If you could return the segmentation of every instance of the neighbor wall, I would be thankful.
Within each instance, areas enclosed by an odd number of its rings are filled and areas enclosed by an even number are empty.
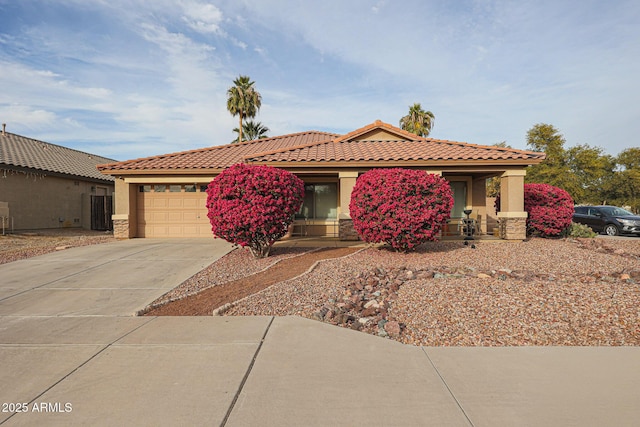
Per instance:
[[[50,176],[11,170],[1,170],[0,175],[0,200],[9,204],[10,216],[10,224],[16,230],[25,230],[63,228],[91,228],[90,203],[90,194],[96,194],[97,187],[104,187],[105,194],[110,195],[113,188],[107,184],[102,185],[94,182]]]

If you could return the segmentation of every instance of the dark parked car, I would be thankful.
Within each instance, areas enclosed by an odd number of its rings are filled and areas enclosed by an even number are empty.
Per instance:
[[[620,234],[634,234],[640,236],[640,216],[634,214],[622,208],[611,206],[574,206],[573,222],[587,225],[592,228],[594,232],[603,232],[610,236],[614,236]]]

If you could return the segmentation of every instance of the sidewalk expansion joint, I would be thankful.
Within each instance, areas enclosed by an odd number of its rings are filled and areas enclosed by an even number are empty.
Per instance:
[[[460,410],[468,422],[470,426],[474,427],[474,424],[462,406],[462,405],[449,386],[441,374],[428,354],[424,347],[421,348],[423,352],[429,361],[429,362],[444,385],[453,399]]]
[[[253,357],[244,376],[234,397],[229,407],[225,416],[220,425],[220,427],[225,427],[239,397],[250,374],[264,342],[272,324],[276,316],[272,316],[270,321],[265,331]]]

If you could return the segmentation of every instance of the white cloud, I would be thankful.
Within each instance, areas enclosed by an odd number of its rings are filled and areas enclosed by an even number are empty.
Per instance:
[[[194,31],[205,33],[217,33],[222,34],[223,32],[220,27],[220,24],[223,20],[223,13],[214,5],[192,0],[182,0],[180,3],[183,9],[184,14],[182,18]]]

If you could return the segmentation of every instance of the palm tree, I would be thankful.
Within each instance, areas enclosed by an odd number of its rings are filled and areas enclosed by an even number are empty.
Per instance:
[[[243,130],[243,119],[246,117],[251,118],[255,117],[261,106],[261,94],[257,92],[253,86],[255,82],[251,81],[249,76],[240,76],[234,80],[234,86],[228,89],[227,94],[227,110],[234,116],[239,115],[238,140],[239,142],[243,140],[242,134]]]
[[[252,120],[247,120],[242,124],[243,130],[242,137],[242,141],[250,141],[264,138],[268,138],[267,132],[269,132],[269,128],[265,126],[260,122],[255,122]],[[239,129],[234,127],[233,132],[239,133]],[[235,138],[231,143],[239,142]]]
[[[434,114],[430,111],[424,111],[419,103],[414,103],[409,109],[409,114],[400,119],[400,126],[402,129],[423,137],[428,136],[434,124],[435,118]]]

